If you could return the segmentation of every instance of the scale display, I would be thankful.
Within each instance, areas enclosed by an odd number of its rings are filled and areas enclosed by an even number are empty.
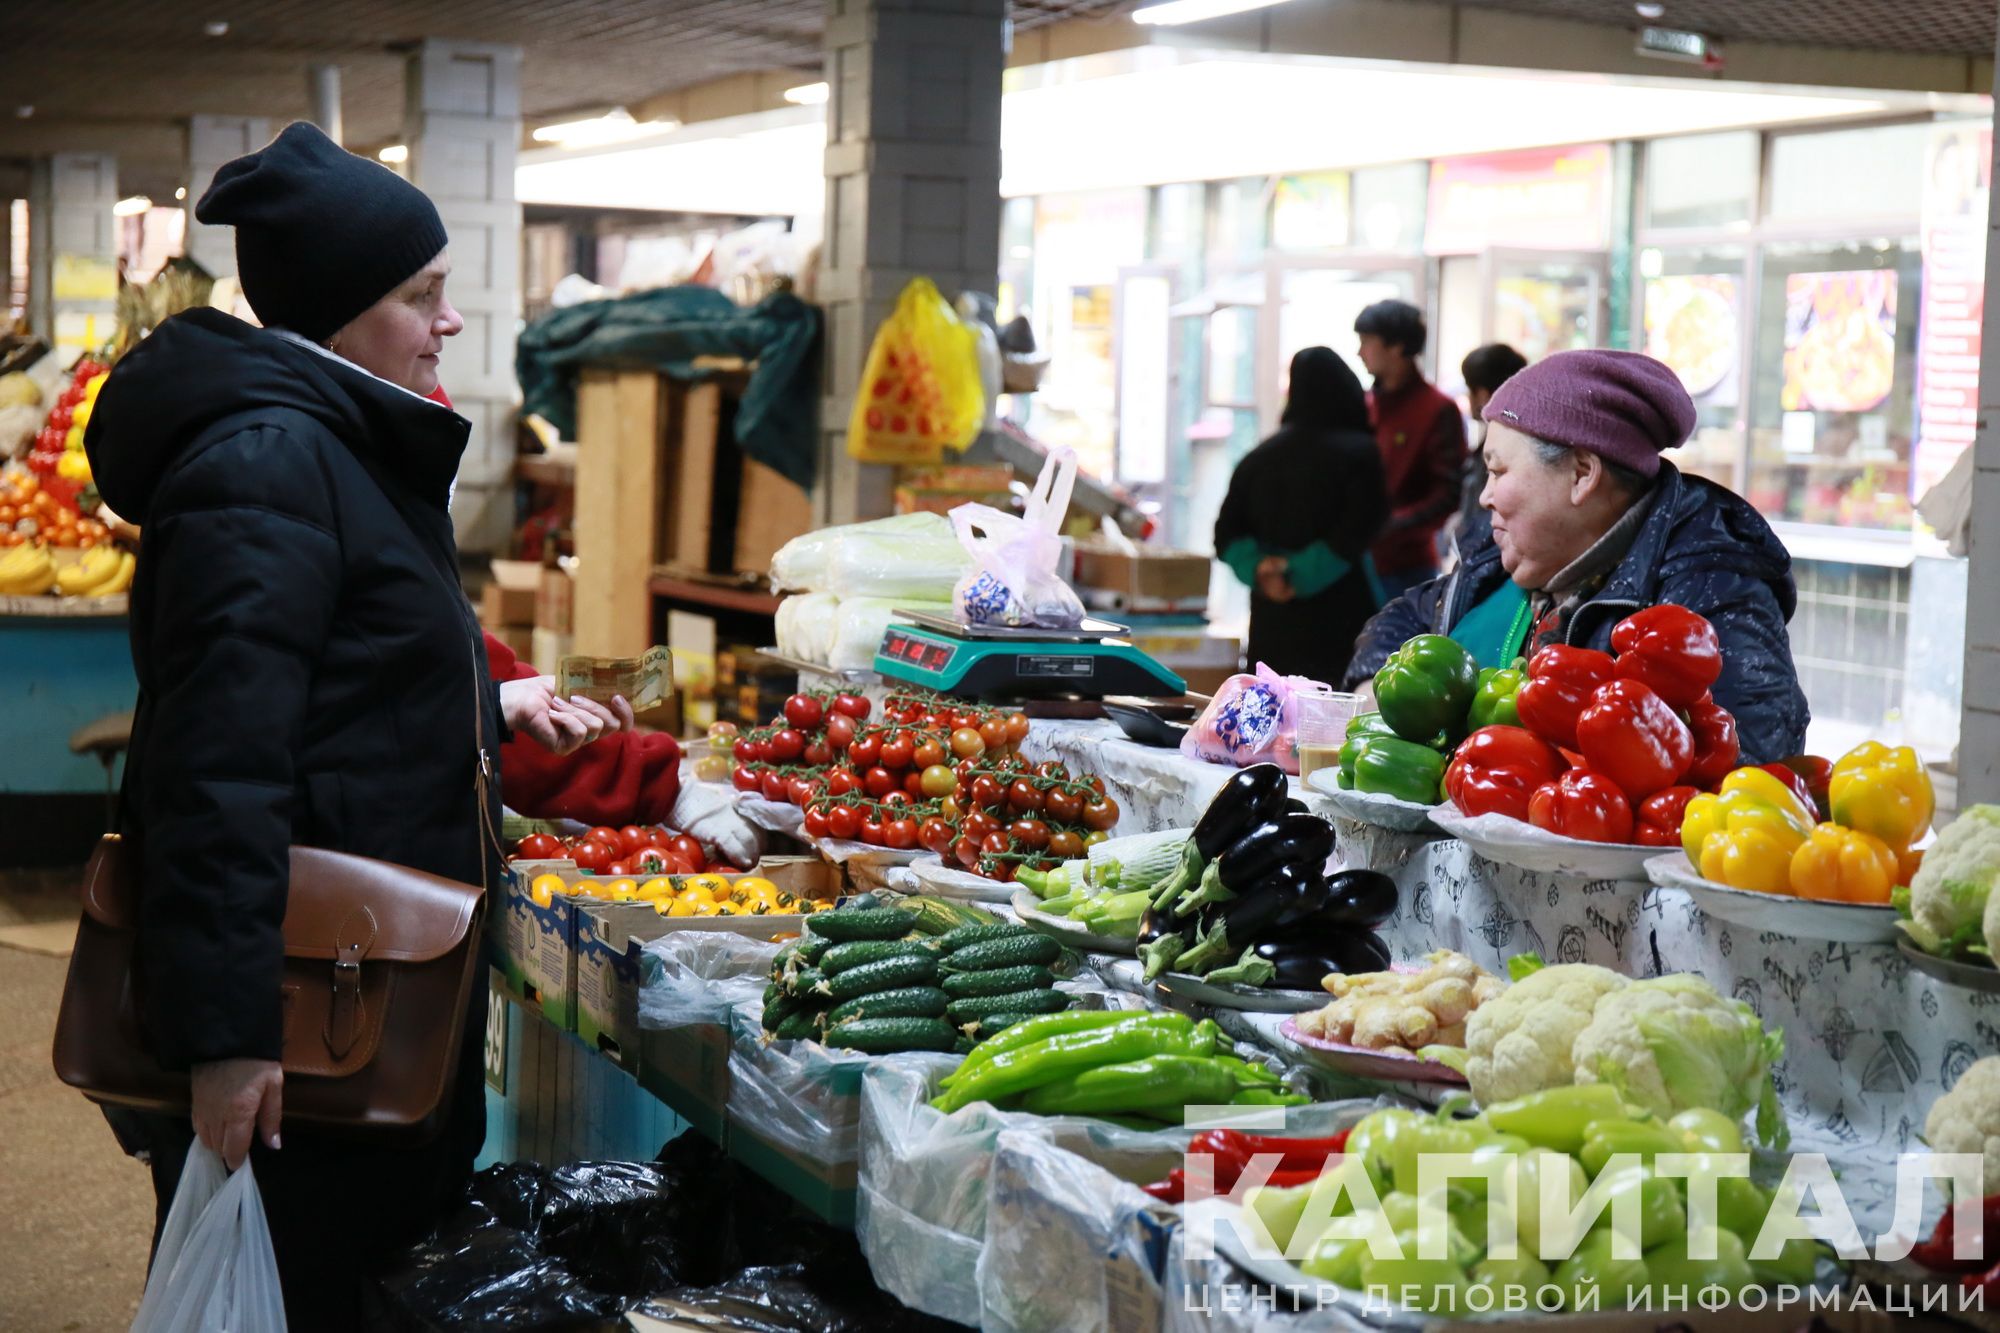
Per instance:
[[[877,672],[888,677],[970,697],[997,700],[1016,700],[1040,696],[1179,695],[1186,689],[1182,679],[1124,640],[1053,639],[1033,635],[969,638],[932,626],[895,624],[886,630],[873,663]]]
[[[953,648],[943,643],[906,632],[892,626],[886,635],[877,656],[917,670],[937,674],[945,673],[955,655]]]

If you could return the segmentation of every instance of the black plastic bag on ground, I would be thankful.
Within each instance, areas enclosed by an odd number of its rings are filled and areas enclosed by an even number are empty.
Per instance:
[[[663,1162],[588,1162],[561,1167],[549,1174],[538,1239],[544,1252],[567,1263],[572,1272],[595,1289],[639,1296],[668,1287],[708,1285],[723,1278],[727,1230],[717,1225],[728,1205],[719,1188],[724,1173],[719,1152],[712,1172],[678,1169],[678,1160],[695,1156],[669,1144],[670,1159]]]
[[[393,1270],[377,1276],[368,1326],[410,1333],[432,1333],[439,1330],[503,1328],[521,1333],[606,1333],[626,1327],[621,1315],[630,1303],[626,1297],[593,1291],[554,1259],[544,1256],[527,1233],[505,1224],[483,1203],[471,1202],[428,1242],[413,1248]]]
[[[663,1291],[633,1308],[663,1318],[705,1316],[723,1321],[735,1333],[943,1333],[960,1326],[912,1311],[872,1284],[867,1266],[850,1234],[825,1229],[834,1237],[845,1238],[847,1253],[836,1243],[830,1244],[811,1262],[749,1268],[716,1285]]]

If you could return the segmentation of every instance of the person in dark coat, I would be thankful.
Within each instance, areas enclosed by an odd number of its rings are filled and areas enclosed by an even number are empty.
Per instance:
[[[1712,694],[1736,719],[1744,763],[1768,762],[1803,751],[1809,712],[1797,678],[1786,625],[1798,602],[1788,553],[1762,517],[1745,500],[1711,481],[1683,474],[1658,454],[1683,442],[1695,425],[1695,407],[1671,369],[1642,354],[1603,350],[1559,352],[1510,378],[1487,404],[1484,454],[1490,475],[1481,499],[1493,522],[1488,538],[1467,550],[1460,568],[1389,603],[1365,628],[1346,676],[1350,689],[1368,680],[1398,646],[1417,633],[1450,634],[1490,667],[1554,641],[1609,651],[1610,630],[1624,617],[1653,604],[1679,604],[1711,620],[1722,643],[1723,673]]]
[[[1423,376],[1419,360],[1427,345],[1427,329],[1421,310],[1408,302],[1392,299],[1374,303],[1360,312],[1353,327],[1358,337],[1358,357],[1374,380],[1369,402],[1391,508],[1390,515],[1371,551],[1378,583],[1391,598],[1436,576],[1439,568],[1438,534],[1458,508],[1466,449],[1464,423],[1456,403]]]
[[[1357,378],[1337,354],[1324,346],[1300,350],[1291,363],[1288,399],[1279,430],[1239,462],[1217,518],[1214,541],[1219,556],[1253,592],[1247,659],[1280,672],[1330,682],[1339,679],[1352,652],[1356,633],[1377,606],[1367,562],[1367,550],[1387,519],[1388,504],[1381,462],[1374,444],[1365,396]]]
[[[281,961],[290,846],[311,844],[496,888],[499,784],[482,812],[475,780],[515,731],[562,750],[628,723],[631,712],[555,699],[549,680],[489,681],[480,630],[460,586],[449,500],[470,422],[420,395],[435,389],[438,350],[463,324],[444,294],[447,234],[431,201],[391,171],[343,151],[312,126],[295,123],[264,149],[223,166],[196,209],[201,222],[234,226],[243,291],[266,328],[205,308],[168,319],[114,368],[88,423],[85,444],[104,501],[144,529],[131,600],[131,644],[140,693],[127,761],[124,828],[144,849],[137,980],[146,1039],[164,1064],[191,1072],[193,1116],[141,1118],[162,1220],[194,1136],[235,1166],[253,1160],[292,1329],[359,1328],[363,1274],[376,1257],[419,1236],[459,1195],[483,1140],[484,987],[474,990],[447,1128],[426,1146],[385,1148],[283,1124]]]

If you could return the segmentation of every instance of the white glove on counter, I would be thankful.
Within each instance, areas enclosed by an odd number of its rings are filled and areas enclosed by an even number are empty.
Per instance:
[[[754,868],[762,854],[764,838],[763,832],[745,820],[735,809],[732,791],[712,784],[684,779],[668,822],[670,826],[690,835],[731,863],[744,868]]]

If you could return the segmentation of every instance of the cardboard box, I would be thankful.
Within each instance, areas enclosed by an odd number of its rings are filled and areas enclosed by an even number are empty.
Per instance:
[[[561,658],[573,652],[573,636],[537,627],[532,633],[532,661],[536,670],[542,675],[555,675],[559,668]]]
[[[571,573],[560,567],[542,567],[537,587],[533,620],[535,629],[565,636],[572,632],[574,601],[574,579]]]
[[[806,492],[789,478],[746,456],[741,462],[740,489],[737,499],[733,559],[729,567],[735,571],[768,574],[774,553],[785,543],[813,527],[812,503]]]
[[[534,653],[534,630],[526,627],[499,625],[482,625],[485,631],[509,649],[519,661],[532,665]]]
[[[542,567],[534,562],[495,559],[491,564],[492,578],[481,593],[480,620],[489,630],[501,627],[533,627],[536,620],[536,602],[541,580]]]
[[[643,1029],[638,1076],[641,1086],[660,1099],[699,1132],[718,1144],[725,1143],[729,1081],[729,1040],[726,1028],[719,1024],[704,1024],[666,1030]]]
[[[1141,613],[1199,610],[1207,606],[1212,560],[1205,555],[1145,548],[1127,551],[1095,539],[1075,543],[1075,584],[1087,602],[1117,611]],[[1089,597],[1089,589],[1106,594],[1102,599]]]
[[[905,470],[893,496],[896,513],[927,512],[946,514],[962,503],[981,503],[1004,510],[1009,509],[1014,471],[1010,465],[951,465]]]
[[[541,1011],[549,1021],[565,1032],[575,1030],[575,947],[578,910],[580,900],[566,896],[553,897],[548,906],[535,904],[528,888],[535,877],[553,872],[570,881],[581,878],[573,861],[564,860],[512,862],[496,919],[499,972],[510,991]]]

